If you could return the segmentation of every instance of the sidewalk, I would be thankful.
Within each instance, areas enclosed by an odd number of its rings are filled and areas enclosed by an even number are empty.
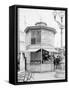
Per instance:
[[[56,72],[45,72],[41,73],[34,73],[33,72],[31,81],[35,81],[48,80],[55,80],[64,79],[66,77],[56,77],[55,74],[56,76]]]

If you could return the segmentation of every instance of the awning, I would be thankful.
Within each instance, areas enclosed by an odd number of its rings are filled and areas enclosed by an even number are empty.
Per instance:
[[[35,52],[39,50],[40,49],[30,49],[26,50],[26,52]]]
[[[41,48],[43,49],[50,52],[54,52],[58,53],[58,51],[54,49],[48,48]],[[39,50],[40,48],[36,49],[29,49],[25,51],[27,52],[35,52]]]
[[[42,48],[45,50],[51,52],[57,52],[58,54],[58,51],[54,49],[50,48]]]

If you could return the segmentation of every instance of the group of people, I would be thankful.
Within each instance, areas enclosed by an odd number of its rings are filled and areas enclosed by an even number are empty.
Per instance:
[[[62,58],[59,56],[55,57],[54,57],[53,63],[54,65],[54,69],[58,69],[61,68],[61,64]]]
[[[43,58],[43,63],[48,62],[52,62],[54,65],[54,69],[62,68],[61,67],[61,65],[62,57],[58,55],[57,56],[53,55],[52,55],[46,54],[48,55],[44,55]]]

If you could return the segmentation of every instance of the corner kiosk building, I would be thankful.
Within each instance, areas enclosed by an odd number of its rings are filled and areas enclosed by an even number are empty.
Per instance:
[[[26,38],[26,43],[25,41],[26,45],[26,61],[27,59],[26,64],[27,70],[30,70],[32,72],[38,72],[49,71],[53,71],[54,67],[53,63],[49,61],[46,62],[46,58],[44,58],[44,55],[50,54],[54,54],[52,53],[56,52],[54,45],[54,42],[56,31],[54,28],[48,27],[46,23],[42,22],[38,22],[34,25],[36,26],[30,26],[25,29],[26,36],[25,40]]]

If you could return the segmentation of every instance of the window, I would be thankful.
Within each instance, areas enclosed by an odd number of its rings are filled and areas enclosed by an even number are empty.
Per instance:
[[[37,30],[36,32],[36,30],[32,30],[31,33],[31,44],[40,44],[41,42],[41,31]]]
[[[31,40],[31,44],[35,44],[36,41],[35,38],[32,38]]]
[[[36,38],[37,36],[36,43],[39,44],[41,43],[41,31],[37,31],[37,35]]]
[[[30,64],[40,64],[41,62],[41,51],[37,52],[31,52],[30,55],[31,59],[30,57]]]

